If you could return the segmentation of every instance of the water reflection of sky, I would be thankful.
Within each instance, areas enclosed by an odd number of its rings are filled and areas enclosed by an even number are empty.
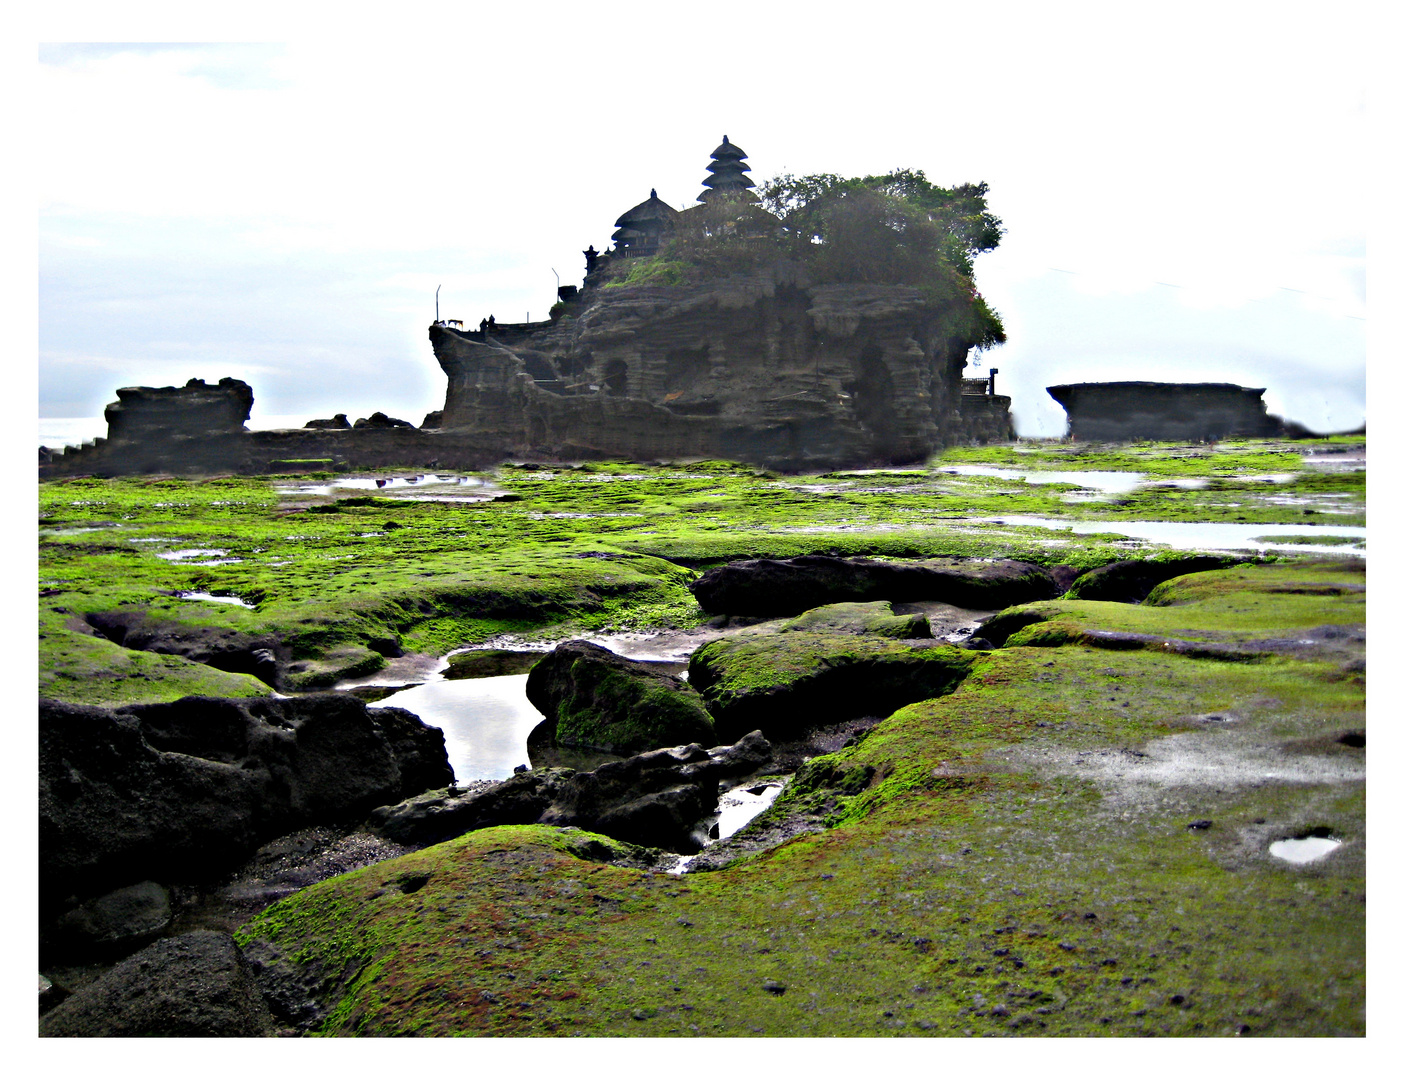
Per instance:
[[[1181,549],[1212,550],[1290,550],[1363,554],[1365,549],[1355,545],[1324,545],[1264,542],[1255,538],[1269,536],[1348,537],[1366,540],[1366,527],[1252,523],[1116,521],[1069,521],[1022,515],[1004,515],[998,518],[984,519],[995,523],[1058,530],[1070,530],[1080,535],[1106,533],[1120,535]]]
[[[525,745],[529,732],[545,718],[525,698],[527,675],[510,675],[473,679],[431,681],[391,695],[371,707],[402,707],[444,731],[447,753],[458,782],[482,779],[500,780],[511,776],[516,766],[529,764]]]
[[[1068,471],[1008,469],[977,465],[952,465],[940,467],[939,472],[963,475],[976,475],[1023,481],[1029,484],[1068,484],[1109,493],[1117,493],[1131,491],[1145,481],[1145,473],[1114,471]]]

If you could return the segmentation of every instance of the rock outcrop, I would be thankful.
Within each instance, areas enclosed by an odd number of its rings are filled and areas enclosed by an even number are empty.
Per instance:
[[[970,344],[951,333],[951,313],[908,285],[812,284],[790,263],[692,285],[605,285],[586,289],[555,321],[464,331],[436,323],[429,337],[449,381],[441,425],[500,447],[505,455],[558,459],[606,458],[721,457],[788,469],[921,461],[941,446],[972,435],[973,417],[963,418],[962,372]],[[1004,415],[990,422],[992,438],[1005,438],[1010,424]]]
[[[556,745],[597,749],[610,753],[631,753],[694,742],[712,743],[716,740],[712,721],[696,691],[677,676],[661,670],[659,665],[630,660],[588,641],[576,640],[561,643],[534,666],[527,679],[527,699],[546,716],[547,731]]]
[[[1284,433],[1281,419],[1268,414],[1261,397],[1266,390],[1221,383],[1168,383],[1129,381],[1121,382],[1070,384],[1047,387],[1047,392],[1068,412],[1070,438],[1080,441],[1211,441],[1234,437],[1274,437]]]
[[[1198,555],[1164,560],[1122,560],[1091,570],[1074,581],[1065,595],[1067,599],[1140,603],[1161,583],[1189,574],[1221,569],[1248,561],[1244,558],[1228,556],[1202,556]]]
[[[244,381],[224,377],[214,387],[199,379],[191,379],[182,387],[125,387],[117,390],[118,401],[106,406],[104,416],[108,424],[108,439],[112,442],[157,441],[182,438],[197,439],[211,435],[243,431],[254,401],[252,389]]]
[[[973,662],[972,653],[947,645],[917,645],[868,635],[796,632],[722,638],[701,646],[690,659],[689,680],[700,691],[724,739],[754,728],[773,741],[794,738],[812,728],[865,716],[885,717],[903,705],[948,694],[964,680]]]
[[[751,732],[734,744],[706,750],[697,744],[666,748],[607,763],[586,772],[551,767],[518,774],[486,789],[455,795],[435,791],[372,811],[369,821],[372,831],[396,843],[422,847],[476,830],[501,825],[536,823],[579,827],[630,843],[688,853],[700,850],[701,839],[693,835],[694,826],[717,806],[719,782],[754,774],[771,760],[771,747],[759,732]]]
[[[401,709],[369,708],[350,694],[319,694],[287,699],[186,698],[175,702],[108,709],[45,701],[40,702],[40,903],[53,914],[81,898],[149,879],[165,883],[191,880],[231,868],[263,842],[309,824],[352,821],[378,806],[452,781],[441,732]]]
[[[991,611],[1017,604],[1056,597],[1062,590],[1050,572],[1033,564],[1008,560],[989,562],[956,558],[885,562],[866,558],[845,558],[819,555],[782,559],[739,560],[707,571],[688,586],[707,612],[735,615],[795,615],[820,606],[845,602],[934,600],[969,609]]]
[[[40,1037],[262,1037],[274,1034],[273,1021],[249,964],[228,934],[200,931],[159,941],[112,968],[92,984],[77,991],[40,1019]]]

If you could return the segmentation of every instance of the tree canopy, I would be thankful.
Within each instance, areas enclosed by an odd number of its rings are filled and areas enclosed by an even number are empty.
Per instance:
[[[818,282],[911,285],[954,314],[955,331],[980,348],[1006,340],[1000,320],[977,292],[972,278],[975,255],[995,249],[1004,233],[1000,220],[987,209],[985,182],[945,188],[932,184],[921,170],[898,169],[886,174],[851,178],[825,173],[797,177],[786,173],[766,182],[753,197],[719,199],[685,213],[675,234],[649,266],[631,267],[624,283],[657,279],[666,269],[683,281],[700,271],[725,272],[740,270],[769,255],[796,260]]]

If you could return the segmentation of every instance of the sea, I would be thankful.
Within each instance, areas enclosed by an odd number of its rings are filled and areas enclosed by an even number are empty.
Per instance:
[[[38,445],[54,449],[67,446],[78,446],[85,442],[107,435],[107,425],[102,416],[92,417],[41,417],[38,421]],[[308,420],[315,418],[315,414],[266,414],[262,415],[255,413],[245,424],[251,430],[267,430],[291,428],[302,428]]]

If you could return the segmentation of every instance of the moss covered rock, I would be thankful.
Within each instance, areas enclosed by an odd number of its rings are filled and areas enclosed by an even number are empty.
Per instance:
[[[864,603],[843,603],[826,605],[806,612],[783,625],[780,630],[787,631],[870,634],[888,638],[901,639],[929,638],[933,636],[926,616],[919,614],[896,616],[888,600]]]
[[[1248,560],[1228,556],[1196,555],[1162,560],[1153,559],[1123,560],[1089,571],[1075,580],[1065,595],[1069,599],[1138,603],[1146,599],[1152,590],[1161,583],[1189,574],[1222,569]]]
[[[561,644],[534,666],[527,680],[527,699],[547,717],[556,744],[590,748],[617,753],[629,753],[696,742],[709,746],[718,742],[711,718],[697,692],[687,682],[653,664],[630,660],[588,641],[576,640]]]
[[[950,693],[963,679],[973,663],[973,654],[947,645],[921,647],[857,634],[798,632],[724,638],[704,645],[691,656],[689,682],[701,692],[721,735],[728,739],[758,728],[769,738],[786,738],[817,726],[862,716],[885,716],[906,704]]]
[[[689,586],[705,611],[745,615],[793,615],[826,604],[883,600],[935,600],[970,609],[995,610],[1016,604],[1051,598],[1059,594],[1059,587],[1050,572],[1034,564],[1009,560],[984,561],[975,559],[943,558],[886,562],[870,559],[811,555],[788,559],[753,559],[736,561],[707,571]]]

